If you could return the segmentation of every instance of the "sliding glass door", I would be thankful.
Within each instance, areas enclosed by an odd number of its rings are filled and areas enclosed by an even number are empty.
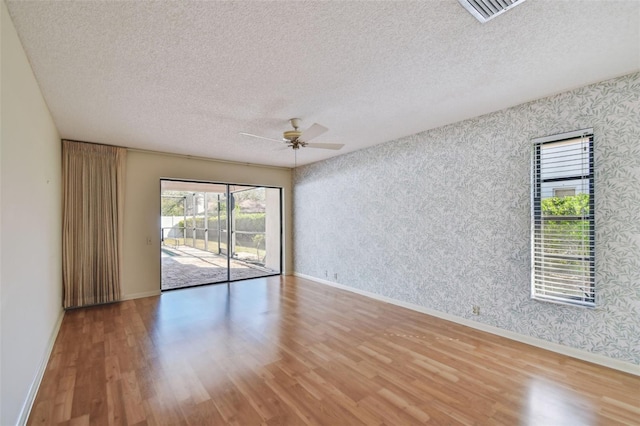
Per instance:
[[[280,189],[274,188],[239,186],[230,186],[230,194],[232,202],[230,219],[229,223],[231,231],[230,241],[232,249],[231,260],[230,279],[235,280],[248,278],[260,271],[268,275],[280,272],[280,231],[281,227],[280,212]],[[246,268],[247,264],[251,264],[253,268]]]
[[[163,290],[246,279],[279,274],[281,270],[282,218],[281,212],[282,192],[280,188],[167,180],[161,180],[161,231],[162,281],[161,286]]]

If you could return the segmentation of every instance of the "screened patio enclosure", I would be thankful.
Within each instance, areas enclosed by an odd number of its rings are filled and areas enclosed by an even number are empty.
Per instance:
[[[225,282],[281,274],[281,237],[282,233],[281,206],[281,189],[258,186],[192,182],[161,179],[161,252],[162,260],[161,289],[166,290],[206,284]]]

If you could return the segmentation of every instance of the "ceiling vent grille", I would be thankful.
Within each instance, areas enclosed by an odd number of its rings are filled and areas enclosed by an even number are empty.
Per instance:
[[[525,1],[526,0],[459,0],[459,3],[477,19],[482,23],[486,22],[503,13],[517,5]]]

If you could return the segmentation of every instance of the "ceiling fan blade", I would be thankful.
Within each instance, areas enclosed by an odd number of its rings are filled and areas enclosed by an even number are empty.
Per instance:
[[[270,138],[248,133],[241,132],[238,134],[245,136],[268,140],[276,142],[285,142],[281,139],[279,140],[271,138]]]
[[[305,142],[310,140],[328,131],[328,128],[316,123],[313,124],[313,125],[306,130],[299,136],[299,140],[305,141]]]
[[[318,148],[336,150],[337,150],[341,149],[344,145],[345,144],[340,144],[320,143],[308,143],[303,147]]]

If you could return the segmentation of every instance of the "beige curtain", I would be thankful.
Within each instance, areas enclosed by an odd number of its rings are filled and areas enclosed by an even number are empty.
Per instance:
[[[63,140],[62,155],[63,191],[63,264],[64,308],[77,307],[112,302],[120,299],[123,228],[124,179],[126,156],[126,149],[117,147]]]

